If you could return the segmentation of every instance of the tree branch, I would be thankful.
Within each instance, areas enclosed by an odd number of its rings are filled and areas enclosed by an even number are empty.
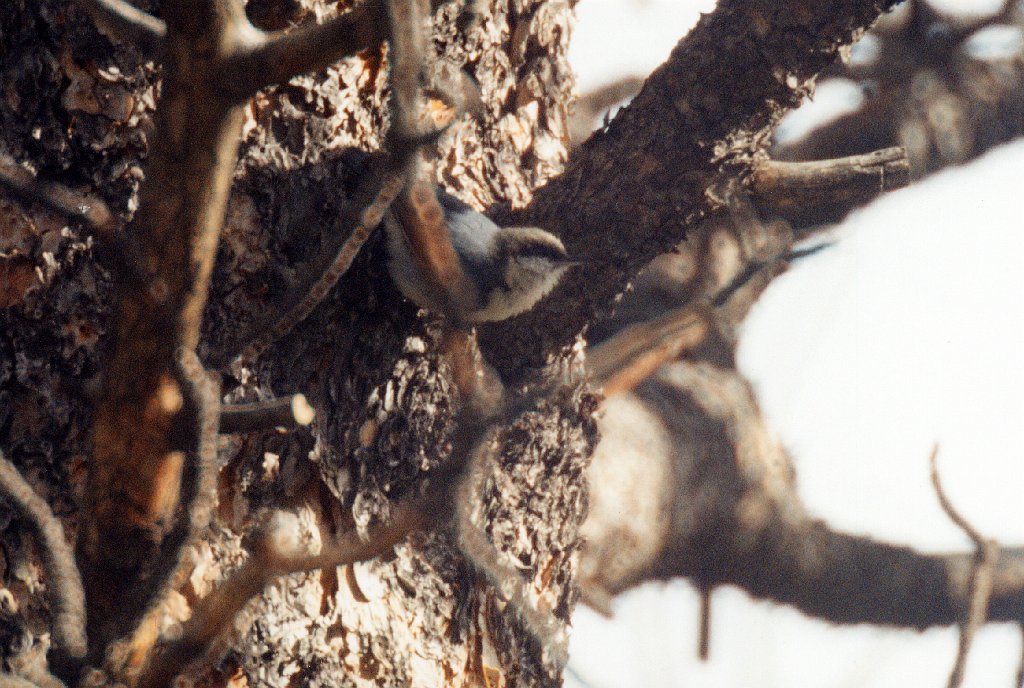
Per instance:
[[[263,430],[279,427],[289,428],[308,425],[312,422],[315,412],[301,393],[286,397],[263,402],[221,406],[219,433],[226,434]]]
[[[489,359],[506,372],[540,365],[548,355],[569,345],[584,326],[607,314],[614,298],[641,266],[679,242],[701,219],[723,207],[723,200],[712,193],[722,175],[741,176],[768,143],[769,133],[785,111],[798,105],[807,90],[806,82],[833,61],[840,47],[849,43],[894,1],[852,0],[836,3],[811,3],[795,0],[767,5],[756,0],[722,0],[675,49],[667,62],[651,75],[641,92],[608,126],[579,147],[562,175],[538,191],[533,202],[515,221],[542,227],[563,237],[570,254],[594,261],[564,278],[554,294],[525,316],[481,330]],[[779,22],[778,17],[800,17],[798,22]]]
[[[956,660],[947,685],[951,688],[958,688],[962,683],[968,655],[978,628],[984,625],[992,591],[992,577],[999,550],[996,540],[985,537],[955,508],[942,486],[937,465],[938,445],[936,444],[930,456],[930,470],[932,483],[943,510],[950,518],[975,544],[975,559],[971,574],[969,586],[970,592],[967,609],[960,621],[960,633]]]
[[[76,193],[58,184],[52,184],[41,181],[31,173],[6,156],[0,154],[0,188],[6,189],[10,195],[24,203],[40,205],[67,218],[81,222],[105,238],[110,237],[117,228],[117,219],[102,200]]]
[[[976,554],[932,555],[858,536],[837,532],[807,514],[796,490],[790,458],[766,426],[751,389],[735,371],[706,362],[679,361],[665,367],[635,390],[633,416],[619,416],[620,425],[650,427],[645,434],[665,437],[660,450],[647,453],[645,471],[670,476],[631,493],[631,503],[662,505],[655,521],[639,529],[624,522],[589,531],[581,562],[585,587],[597,587],[598,595],[619,592],[647,580],[686,576],[701,586],[735,584],[753,595],[790,605],[813,617],[844,624],[867,623],[917,629],[960,623],[975,596]],[[1003,549],[993,566],[991,595],[984,613],[991,622],[1024,620],[1024,549]],[[615,483],[635,484],[615,476],[629,467],[616,464],[612,451],[624,429],[605,422],[593,465],[602,467],[603,481],[592,483],[592,511],[598,515],[609,513],[602,504],[615,502]],[[623,543],[639,537],[645,548],[626,568],[615,563],[614,552],[623,557]],[[623,536],[623,527],[644,536]]]
[[[232,102],[243,102],[265,86],[286,82],[294,76],[321,70],[342,59],[379,44],[387,38],[387,20],[384,4],[378,0],[371,0],[321,24],[308,24],[286,31],[262,36],[253,46],[240,51],[226,60],[219,80],[225,96]]]
[[[892,147],[866,154],[830,160],[803,162],[763,161],[753,165],[750,177],[752,200],[764,218],[782,217],[797,228],[838,222],[853,209],[865,204],[884,192],[904,187],[910,182],[910,166],[905,147]]]
[[[195,400],[208,392],[196,361],[194,374],[181,369],[198,344],[200,324],[229,189],[242,122],[242,109],[226,105],[216,86],[221,62],[218,46],[235,43],[246,30],[244,13],[238,0],[165,0],[160,7],[167,29],[161,94],[139,199],[139,209],[131,227],[153,290],[138,289],[130,280],[118,279],[109,354],[94,417],[93,446],[79,549],[89,605],[90,650],[98,659],[110,642],[119,637],[147,611],[160,586],[179,559],[180,549],[192,527],[177,519],[179,500],[189,478],[183,472],[196,451],[215,451],[215,445],[203,438],[209,429],[205,412],[212,407],[215,434],[217,401]],[[156,288],[167,297],[156,302],[151,295]],[[145,646],[132,640],[133,649]]]
[[[180,638],[169,643],[159,651],[139,681],[139,688],[159,688],[168,684],[190,664],[207,656],[217,638],[231,623],[244,606],[270,583],[281,576],[364,561],[386,553],[413,531],[433,526],[449,518],[458,502],[455,498],[467,471],[476,463],[495,424],[510,419],[536,398],[530,395],[500,415],[500,406],[493,391],[487,388],[489,377],[462,368],[480,365],[479,357],[462,351],[453,360],[457,376],[465,385],[466,402],[459,414],[451,441],[452,451],[446,462],[432,472],[422,490],[391,505],[389,521],[372,529],[366,540],[354,529],[324,544],[316,555],[297,551],[288,544],[288,531],[295,529],[285,514],[277,512],[260,534],[249,558],[232,576],[196,605],[191,618],[184,625]]]
[[[81,578],[74,558],[73,549],[66,539],[62,525],[54,515],[46,501],[39,497],[11,463],[0,452],[0,496],[10,504],[22,518],[26,519],[37,537],[44,565],[46,585],[53,617],[51,630],[55,654],[59,664],[73,663],[84,658],[87,651],[85,605],[85,597]]]
[[[166,26],[164,22],[146,12],[140,10],[124,0],[76,0],[79,7],[88,14],[100,30],[115,42],[133,46],[147,59],[157,59],[163,51],[166,34]]]

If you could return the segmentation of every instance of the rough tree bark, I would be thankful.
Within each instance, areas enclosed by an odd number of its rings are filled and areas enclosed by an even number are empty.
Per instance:
[[[529,603],[546,610],[563,626],[576,602],[579,531],[586,507],[584,468],[597,438],[593,416],[597,397],[585,387],[579,335],[609,311],[628,281],[649,259],[675,245],[689,229],[703,242],[728,204],[725,188],[763,158],[773,124],[807,92],[808,83],[890,3],[731,0],[703,19],[622,115],[566,161],[567,109],[573,81],[566,61],[571,9],[567,2],[511,0],[486,4],[474,18],[452,2],[435,12],[432,48],[440,59],[467,68],[481,85],[482,115],[453,125],[430,152],[439,183],[476,206],[534,222],[561,235],[573,253],[592,262],[577,271],[534,313],[483,330],[482,350],[512,390],[556,382],[559,388],[498,434],[500,450],[474,506],[475,518],[504,559],[528,580]],[[319,413],[312,429],[221,437],[216,515],[203,542],[189,552],[192,573],[165,603],[165,623],[179,620],[245,557],[245,540],[271,506],[292,509],[300,538],[314,543],[351,530],[366,534],[448,454],[452,420],[461,402],[441,347],[443,324],[401,300],[382,268],[379,242],[372,240],[326,301],[250,368],[222,371],[224,399],[233,402],[305,392]],[[516,612],[461,553],[451,527],[411,535],[387,558],[288,577],[268,588],[225,642],[223,659],[200,670],[201,683],[392,685],[558,685],[558,667],[544,659],[560,648],[540,648]],[[385,51],[377,45],[353,58],[260,92],[242,111],[242,140],[198,351],[202,360],[214,360],[277,300],[304,280],[304,270],[345,228],[337,220],[385,133]],[[79,512],[91,463],[94,380],[110,353],[113,311],[111,268],[90,238],[46,211],[0,204],[0,446],[74,533],[95,527]],[[135,213],[157,102],[159,66],[104,38],[75,6],[61,0],[13,0],[0,7],[0,140],[9,156],[34,168],[43,177],[101,197],[127,222]],[[2,512],[0,575],[7,590],[0,650],[11,668],[45,651],[46,610],[33,545],[20,522]],[[267,31],[338,11],[322,2],[251,0],[249,19]]]

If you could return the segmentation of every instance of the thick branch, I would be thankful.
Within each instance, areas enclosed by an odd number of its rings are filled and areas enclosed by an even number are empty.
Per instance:
[[[767,144],[768,134],[786,110],[798,105],[806,91],[805,83],[834,59],[840,47],[849,43],[894,1],[850,0],[834,3],[816,3],[800,0],[769,4],[758,0],[723,0],[712,14],[706,15],[650,78],[635,99],[609,125],[579,148],[563,175],[540,190],[522,220],[553,231],[564,239],[571,254],[595,261],[567,276],[553,296],[522,318],[484,331],[489,358],[506,371],[540,364],[547,355],[570,344],[584,326],[607,313],[614,298],[637,271],[659,253],[669,250],[701,219],[723,205],[713,192],[722,174],[741,173]]]
[[[921,629],[961,623],[975,596],[971,578],[977,565],[976,554],[926,555],[909,548],[833,531],[827,524],[811,518],[804,509],[792,477],[790,458],[767,428],[749,387],[735,371],[705,362],[680,362],[666,366],[636,389],[635,395],[621,394],[616,419],[607,414],[593,466],[602,472],[602,480],[592,482],[592,513],[606,520],[591,527],[582,557],[584,588],[595,587],[598,594],[616,593],[647,580],[686,576],[701,586],[735,584],[753,595],[793,606],[806,614],[840,624],[868,623]],[[1003,550],[993,567],[987,618],[992,621],[1024,620],[1024,549]],[[628,455],[618,466],[615,450],[635,427],[643,427],[652,444],[644,457],[645,470],[663,477],[640,486],[629,477]],[[617,504],[617,484],[631,485],[630,503],[662,505],[646,525],[610,517],[606,504]],[[626,567],[618,563],[632,540],[639,552]]]
[[[782,217],[796,228],[837,222],[853,209],[866,203],[882,193],[906,186],[910,179],[910,164],[904,147],[893,147],[867,154],[831,160],[804,162],[763,161],[752,167],[751,186],[754,203],[765,218]]]
[[[779,518],[757,533],[724,530],[702,546],[709,546],[713,553],[675,571],[718,583],[734,583],[756,596],[791,605],[810,615],[837,623],[866,623],[923,629],[938,625],[952,625],[960,623],[973,595],[969,583],[975,563],[974,554],[924,555],[910,548],[881,543],[864,537],[835,532],[819,520],[790,523]],[[1003,550],[993,572],[994,583],[987,614],[990,621],[1020,621],[1024,616],[1024,549]],[[746,550],[728,542],[729,536],[742,540],[756,535],[756,545]]]

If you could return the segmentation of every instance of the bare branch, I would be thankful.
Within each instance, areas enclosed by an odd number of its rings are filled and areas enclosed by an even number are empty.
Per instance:
[[[0,155],[0,188],[4,188],[14,197],[24,203],[38,204],[67,218],[81,222],[105,237],[112,235],[117,230],[117,219],[102,200],[76,193],[60,185],[42,182],[31,173],[6,156]]]
[[[977,547],[982,548],[987,540],[954,506],[942,486],[937,466],[938,445],[935,445],[929,459],[931,481],[944,513],[972,540]]]
[[[866,203],[884,192],[904,187],[910,182],[910,165],[905,147],[893,147],[866,154],[837,159],[806,162],[787,162],[770,160],[754,163],[751,172],[751,190],[755,204],[764,217],[782,217],[797,228],[836,222],[855,208]]]
[[[632,325],[589,350],[587,357],[587,366],[594,383],[603,388],[604,396],[610,396],[632,389],[665,363],[678,357],[682,352],[699,344],[703,341],[708,329],[708,313],[692,306],[685,306],[668,312],[653,320]]]
[[[976,545],[975,564],[971,572],[969,587],[970,591],[967,611],[960,624],[960,634],[956,659],[947,684],[949,688],[958,688],[962,683],[968,655],[976,632],[985,623],[987,611],[992,592],[992,583],[995,563],[998,557],[998,546],[995,540],[985,538],[965,517],[956,510],[942,486],[937,466],[938,445],[936,443],[930,456],[930,464],[931,480],[943,510],[956,525],[962,529]]]
[[[238,364],[255,361],[272,343],[286,334],[307,317],[344,275],[373,231],[383,220],[394,202],[402,198],[401,206],[407,216],[414,216],[417,221],[404,224],[403,229],[418,230],[433,242],[426,245],[447,247],[446,253],[417,253],[417,259],[426,254],[423,274],[449,276],[453,271],[462,274],[443,223],[443,212],[431,187],[416,184],[405,194],[420,147],[436,139],[444,129],[421,133],[418,111],[426,39],[423,30],[421,17],[417,10],[418,1],[390,0],[388,4],[388,23],[392,44],[392,70],[391,126],[386,143],[390,155],[380,172],[372,175],[356,196],[356,205],[369,194],[372,199],[359,214],[354,228],[330,260],[322,260],[314,272],[316,276],[309,288],[289,295],[292,300],[270,318],[255,327],[239,357]],[[462,291],[455,291],[455,297],[461,296]],[[460,286],[464,279],[454,282]]]
[[[142,261],[168,298],[155,305],[151,296],[126,279],[118,279],[108,357],[94,415],[93,446],[79,549],[89,605],[89,636],[100,652],[148,610],[170,567],[175,567],[190,527],[177,518],[183,486],[187,486],[186,455],[205,450],[209,443],[203,438],[204,413],[212,406],[216,428],[216,403],[190,405],[192,395],[201,393],[202,381],[183,373],[181,351],[195,352],[234,165],[243,112],[225,104],[216,86],[221,62],[213,50],[197,50],[195,46],[236,45],[245,38],[241,4],[236,0],[165,0],[160,7],[166,29],[161,93],[132,232],[137,239]],[[144,659],[137,652],[131,661]]]
[[[379,44],[387,38],[387,24],[383,4],[376,0],[372,0],[321,24],[308,24],[290,30],[263,36],[254,47],[240,51],[226,60],[219,80],[225,96],[232,102],[242,102],[264,87],[285,82],[297,75],[321,70],[342,59]]]
[[[1024,623],[1018,623],[1018,629],[1021,635],[1021,654],[1019,659],[1018,670],[1016,675],[1016,679],[1014,684],[1014,688],[1020,688],[1024,687]]]
[[[148,59],[157,59],[163,50],[166,33],[166,26],[164,22],[146,12],[140,10],[124,0],[76,0],[78,6],[86,12],[101,31],[116,42],[135,47]]]
[[[431,522],[432,501],[418,496],[403,501],[393,508],[391,521],[373,530],[368,541],[363,541],[354,530],[339,539],[325,545],[322,552],[315,556],[291,555],[281,552],[272,532],[265,533],[249,560],[225,582],[197,604],[190,619],[183,626],[181,637],[159,650],[139,681],[138,688],[162,688],[194,662],[206,658],[215,640],[231,623],[239,611],[271,582],[281,576],[329,566],[339,566],[373,558],[387,552],[411,532]]]
[[[180,506],[184,516],[167,535],[153,569],[155,573],[144,585],[141,593],[136,593],[147,605],[134,628],[123,634],[105,653],[107,670],[115,675],[134,674],[146,661],[158,637],[163,613],[163,604],[169,591],[179,589],[188,570],[184,550],[206,531],[209,524],[211,508],[216,489],[218,424],[220,413],[219,385],[215,377],[208,375],[193,351],[181,347],[176,356],[175,378],[180,386],[182,403],[179,425],[172,434],[176,445],[184,451],[185,462],[181,472]]]
[[[604,85],[588,93],[582,95],[575,101],[573,110],[569,120],[570,139],[571,145],[576,146],[587,138],[593,131],[596,118],[603,112],[620,102],[635,95],[640,89],[643,83],[643,78],[636,76],[625,77]]]
[[[0,494],[30,525],[38,540],[46,575],[46,585],[53,615],[52,626],[52,635],[56,651],[68,661],[80,660],[85,657],[88,648],[85,627],[85,598],[81,579],[72,548],[66,539],[60,521],[56,518],[45,500],[38,496],[13,465],[0,452]]]
[[[354,530],[324,544],[320,552],[314,555],[288,553],[274,528],[268,528],[259,539],[250,559],[224,583],[196,605],[191,619],[185,623],[180,637],[159,651],[139,682],[139,688],[158,688],[166,685],[190,664],[208,655],[215,640],[230,624],[241,609],[268,584],[280,576],[367,560],[388,552],[411,532],[430,526],[449,517],[454,503],[453,493],[476,453],[480,451],[492,424],[474,404],[468,404],[458,418],[452,442],[452,455],[445,464],[431,473],[423,492],[406,498],[392,506],[390,521],[373,529],[365,540]]]
[[[228,434],[258,430],[265,430],[277,427],[290,428],[309,425],[313,420],[315,413],[303,394],[296,394],[284,398],[255,403],[221,406],[219,433]]]
[[[614,594],[646,580],[686,576],[702,585],[736,584],[754,596],[790,605],[814,617],[842,624],[867,623],[917,629],[961,623],[973,604],[991,621],[1021,621],[1024,617],[1024,549],[1003,549],[992,559],[991,594],[983,604],[985,580],[980,587],[971,580],[978,569],[978,554],[922,554],[914,549],[838,532],[806,513],[793,480],[791,460],[767,427],[750,386],[733,370],[705,361],[679,361],[663,367],[635,391],[645,420],[667,433],[663,450],[646,457],[650,466],[677,479],[646,487],[648,494],[631,493],[630,500],[663,505],[672,515],[669,531],[650,530],[643,554],[625,568],[608,566],[606,551],[617,551],[591,533],[581,563],[594,579],[583,582]],[[592,486],[592,509],[599,510],[602,502],[602,487]],[[599,445],[594,461],[610,456]],[[614,538],[615,524],[604,528]]]
[[[379,225],[385,213],[405,185],[405,163],[390,165],[373,181],[377,184],[377,190],[368,206],[359,214],[357,224],[325,267],[317,271],[318,275],[311,286],[304,290],[293,293],[294,303],[285,306],[270,319],[258,324],[239,355],[239,365],[254,362],[273,342],[281,338],[307,317],[345,274],[374,229]]]
[[[698,657],[703,661],[709,660],[710,642],[711,598],[714,589],[710,586],[703,586],[698,590],[700,598],[698,646]]]

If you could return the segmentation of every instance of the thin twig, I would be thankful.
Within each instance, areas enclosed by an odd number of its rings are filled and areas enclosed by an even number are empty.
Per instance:
[[[1018,623],[1018,628],[1021,638],[1021,649],[1015,683],[1015,688],[1024,688],[1024,623]]]
[[[936,443],[930,456],[931,479],[942,509],[947,515],[974,543],[976,548],[974,563],[971,573],[967,614],[961,622],[957,657],[948,682],[949,688],[958,688],[962,683],[968,654],[977,630],[985,623],[993,584],[993,573],[999,550],[996,540],[986,538],[956,510],[942,487],[937,466],[938,445]]]
[[[272,343],[285,335],[306,318],[346,273],[360,250],[373,231],[380,223],[384,213],[401,191],[405,183],[404,165],[399,169],[390,168],[384,172],[379,189],[368,207],[361,212],[356,226],[338,250],[330,264],[298,301],[286,308],[270,322],[263,322],[255,329],[256,335],[243,349],[239,357],[242,364],[254,362]]]
[[[410,166],[414,162],[420,146],[435,139],[441,131],[435,131],[423,136],[418,130],[417,101],[419,97],[421,68],[425,49],[425,38],[417,1],[391,0],[388,5],[389,32],[391,37],[392,125],[386,138],[390,156],[379,175],[371,177],[369,188],[377,187],[370,203],[359,215],[356,225],[325,269],[296,302],[286,307],[268,323],[261,323],[254,331],[258,334],[241,350],[240,361],[243,365],[254,361],[274,342],[289,332],[309,315],[348,270],[360,250],[406,185]]]
[[[587,365],[593,382],[602,387],[606,397],[630,390],[645,379],[664,363],[678,357],[682,352],[699,345],[707,334],[709,321],[705,312],[694,306],[685,306],[670,311],[652,320],[631,325],[589,351],[587,358]]]
[[[221,406],[221,412],[219,433],[226,434],[263,430],[278,427],[290,428],[309,425],[313,420],[315,412],[302,393],[278,399],[255,403]]]
[[[0,154],[0,187],[5,189],[15,198],[23,203],[40,205],[63,216],[83,223],[103,236],[111,235],[117,228],[117,219],[102,200],[74,192],[61,185],[44,182],[6,156]]]
[[[163,50],[167,27],[163,21],[135,7],[124,0],[76,0],[79,7],[84,10],[103,33],[116,42],[134,47],[149,59],[157,59]]]
[[[699,587],[700,603],[700,619],[698,643],[698,656],[700,660],[705,661],[709,660],[710,638],[711,598],[713,590],[712,586],[708,585]]]
[[[452,455],[446,463],[431,473],[423,492],[406,498],[394,505],[388,522],[373,529],[365,541],[354,529],[324,545],[317,555],[296,555],[285,553],[276,542],[275,533],[268,529],[260,539],[249,560],[232,576],[196,605],[191,619],[184,624],[180,638],[168,644],[156,656],[139,682],[139,688],[157,688],[167,685],[193,662],[207,656],[217,638],[231,623],[239,611],[271,582],[284,575],[364,561],[388,552],[411,532],[430,526],[448,517],[454,502],[452,495],[474,453],[478,451],[492,424],[470,409],[457,420]]]
[[[61,524],[45,501],[38,496],[13,465],[0,452],[0,493],[18,513],[29,523],[39,542],[46,578],[48,596],[53,617],[51,632],[55,649],[65,658],[72,661],[84,658],[88,649],[85,628],[85,598],[80,574],[76,564],[72,547],[67,541]]]

